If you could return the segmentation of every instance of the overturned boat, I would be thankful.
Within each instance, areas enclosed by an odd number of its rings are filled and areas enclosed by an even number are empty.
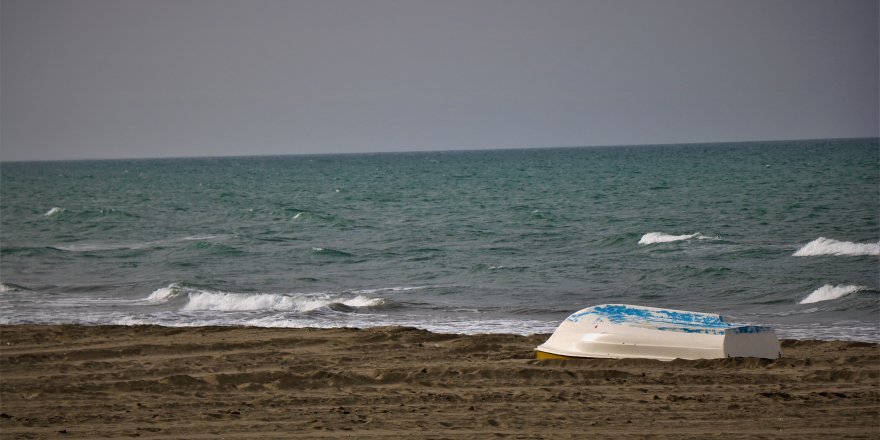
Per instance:
[[[536,348],[537,359],[570,358],[643,358],[665,360],[680,359],[706,359],[736,357],[752,357],[774,359],[781,357],[780,345],[774,330],[768,327],[736,324],[727,322],[721,315],[687,311],[619,304],[605,304],[585,308],[571,315],[563,321],[546,342]]]

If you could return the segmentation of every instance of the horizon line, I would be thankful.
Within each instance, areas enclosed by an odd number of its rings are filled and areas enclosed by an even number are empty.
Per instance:
[[[512,151],[607,148],[659,147],[668,146],[709,146],[760,143],[839,141],[872,140],[880,141],[880,136],[858,136],[856,137],[807,138],[791,138],[760,140],[727,141],[689,142],[672,142],[653,144],[574,145],[550,146],[502,147],[470,148],[445,148],[421,150],[388,150],[353,152],[297,153],[285,153],[212,155],[200,156],[202,155],[121,157],[61,159],[38,159],[4,160],[0,156],[0,163],[68,162],[89,161],[164,160],[187,159],[221,159],[274,157],[342,156],[396,154],[445,153],[455,152]]]

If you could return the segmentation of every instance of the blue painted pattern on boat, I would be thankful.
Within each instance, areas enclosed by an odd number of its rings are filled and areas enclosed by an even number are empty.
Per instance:
[[[723,335],[729,329],[709,328],[694,327],[674,326],[652,326],[652,328],[662,331],[676,331],[686,333],[699,333],[704,334]]]
[[[747,325],[743,326],[739,326],[727,330],[734,333],[759,333],[768,332],[774,330],[770,327],[762,326],[752,326]]]
[[[726,322],[721,315],[706,313],[644,307],[620,304],[606,304],[586,308],[568,316],[567,321],[578,322],[589,316],[593,316],[599,322],[606,320],[611,323],[649,327],[662,331],[675,331],[689,333],[722,334],[727,332],[740,333],[759,333],[771,330],[766,327],[745,325]]]

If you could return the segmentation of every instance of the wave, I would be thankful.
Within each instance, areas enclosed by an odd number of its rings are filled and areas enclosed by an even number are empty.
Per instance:
[[[18,285],[11,283],[4,283],[0,282],[0,293],[9,293],[16,292],[27,291],[28,289]]]
[[[114,318],[110,322],[116,325],[161,325],[171,327],[236,326],[272,328],[366,328],[386,326],[414,327],[440,334],[460,335],[465,334],[516,334],[525,336],[537,334],[550,334],[558,325],[558,321],[549,321],[523,318],[509,319],[498,318],[478,319],[435,318],[427,320],[419,316],[350,315],[345,321],[335,319],[327,320],[293,317],[283,312],[268,316],[235,318],[212,316],[192,317],[186,320],[165,321],[155,316],[123,316]]]
[[[382,298],[373,298],[363,295],[357,295],[352,297],[325,295],[327,294],[284,294],[262,293],[238,293],[199,291],[197,292],[190,292],[188,302],[183,306],[183,311],[208,311],[231,312],[268,311],[309,312],[321,309],[348,308],[372,308],[384,305],[386,301]]]
[[[102,217],[123,217],[138,218],[142,217],[138,214],[114,208],[101,208],[96,211],[86,213],[82,213],[92,216],[96,215]]]
[[[162,241],[158,241],[158,243],[169,242],[178,242],[201,241],[209,241],[224,240],[230,237],[227,235],[195,235],[191,236],[187,236],[177,239],[168,240]]]
[[[314,252],[321,255],[341,257],[351,257],[354,255],[349,253],[342,251],[334,249],[318,247],[313,247],[312,250]]]
[[[169,246],[181,243],[194,242],[210,242],[221,241],[227,238],[227,236],[221,235],[197,235],[178,238],[152,241],[128,243],[76,243],[61,245],[49,246],[52,249],[69,252],[93,252],[123,250],[139,250]]]
[[[650,232],[643,235],[638,242],[639,245],[647,245],[659,243],[664,243],[680,241],[684,241],[692,239],[697,239],[701,240],[708,239],[718,239],[715,237],[709,237],[697,232],[692,234],[680,235],[672,235],[660,232]]]
[[[524,272],[530,269],[528,266],[507,266],[498,264],[496,265],[491,265],[482,263],[478,263],[470,267],[469,272],[471,273],[494,272],[502,271],[509,272]]]
[[[880,255],[880,242],[876,243],[856,243],[836,240],[823,237],[819,237],[805,245],[796,251],[792,256],[821,256],[825,255],[838,256],[852,256],[875,255]]]
[[[64,208],[56,207],[52,207],[51,209],[47,211],[44,215],[47,217],[52,217],[57,215],[65,211],[65,209]]]
[[[181,296],[188,292],[186,288],[176,283],[173,283],[166,287],[160,288],[152,292],[148,297],[143,300],[145,302],[156,304],[164,303]]]
[[[868,287],[851,285],[836,285],[826,284],[812,292],[805,298],[801,300],[798,304],[809,304],[824,301],[834,300],[857,292],[866,290],[870,290]]]
[[[395,286],[397,287],[380,288],[366,289],[354,290],[350,292],[357,294],[375,294],[379,292],[402,292],[416,290],[420,290],[429,288],[431,286]]]
[[[69,211],[65,208],[56,206],[51,208],[43,214],[46,217],[57,217],[64,213],[69,213],[73,218],[97,220],[101,218],[112,217],[117,217],[140,218],[140,214],[125,211],[120,209],[112,208],[102,208],[86,210],[79,210]]]
[[[283,312],[309,312],[321,309],[356,309],[381,307],[386,304],[385,299],[372,297],[366,295],[383,290],[395,291],[410,290],[405,287],[356,291],[346,295],[335,295],[323,293],[242,293],[215,291],[184,286],[175,283],[155,290],[141,301],[150,304],[165,304],[183,296],[187,298],[181,310],[191,312],[209,311],[220,312],[255,312],[260,311]]]
[[[0,255],[10,255],[39,256],[61,252],[61,250],[50,246],[0,246]]]
[[[183,297],[187,298],[183,311],[285,311],[306,312],[324,308],[336,309],[355,308],[374,308],[388,305],[393,306],[383,298],[372,297],[377,293],[386,292],[404,292],[429,288],[431,286],[401,286],[354,290],[336,294],[324,293],[239,293],[218,291],[172,283],[167,286],[155,290],[137,302],[153,304],[164,304]]]
[[[125,250],[134,250],[147,248],[149,245],[145,243],[137,244],[113,244],[91,243],[74,243],[76,244],[50,246],[52,249],[69,252],[95,252],[102,251]]]

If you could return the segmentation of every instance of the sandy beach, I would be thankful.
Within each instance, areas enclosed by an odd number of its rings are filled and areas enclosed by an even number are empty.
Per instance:
[[[500,438],[743,438],[877,438],[880,434],[880,351],[876,344],[855,342],[783,341],[784,358],[778,360],[736,359],[660,362],[649,360],[535,360],[533,350],[548,335],[449,335],[408,328],[337,329],[193,328],[98,326],[45,326],[19,325],[0,327],[0,435],[4,439],[33,438]]]

